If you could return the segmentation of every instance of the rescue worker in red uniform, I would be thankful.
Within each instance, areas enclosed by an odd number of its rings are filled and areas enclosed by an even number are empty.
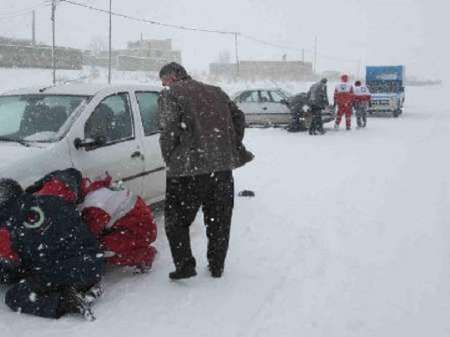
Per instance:
[[[143,199],[137,196],[132,195],[128,190],[113,190],[106,187],[102,187],[88,193],[84,199],[84,202],[78,207],[82,214],[82,218],[91,230],[98,238],[105,251],[105,255],[107,262],[115,265],[135,267],[137,272],[145,272],[150,270],[157,251],[151,244],[156,240],[157,231],[150,208],[145,203]]]
[[[91,182],[88,178],[81,178],[81,174],[76,169],[68,169],[60,171],[54,171],[27,189],[39,195],[52,195],[61,197],[68,202],[77,204],[78,209],[81,213],[82,219],[88,226],[91,232],[96,236],[102,247],[107,262],[114,265],[134,267],[136,272],[141,273],[150,270],[157,251],[151,244],[156,240],[157,230],[151,210],[139,196],[132,195],[127,189],[111,189],[112,178],[108,176],[104,179]]]
[[[362,127],[366,127],[367,111],[369,107],[371,96],[370,92],[366,85],[362,84],[361,81],[356,81],[354,87],[354,100],[353,104],[357,120],[357,126],[358,128]]]
[[[352,105],[354,96],[353,87],[348,81],[349,79],[348,75],[345,74],[341,76],[341,82],[336,85],[334,95],[334,103],[337,108],[337,117],[335,123],[335,128],[338,129],[343,115],[345,115],[346,121],[346,129],[349,130],[351,129],[351,123]]]

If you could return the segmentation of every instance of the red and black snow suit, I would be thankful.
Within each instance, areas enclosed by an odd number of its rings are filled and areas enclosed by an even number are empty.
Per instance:
[[[156,239],[157,235],[157,231],[150,208],[147,206],[142,198],[134,196],[127,190],[114,191],[108,188],[104,187],[87,194],[83,202],[79,207],[82,214],[82,218],[99,240],[105,250],[105,254],[109,263],[121,266],[135,266],[147,269],[151,267],[157,250],[151,245]]]
[[[97,238],[105,252],[107,262],[118,266],[134,266],[145,269],[150,269],[157,251],[151,244],[157,239],[157,229],[153,219],[151,210],[140,197],[134,196],[127,190],[114,191],[109,188],[112,181],[110,175],[102,180],[91,181],[86,178],[78,179],[68,178],[67,170],[55,172],[43,179],[43,183],[39,185],[39,189],[36,193],[40,195],[57,195],[72,203],[83,200],[78,206],[83,220],[88,226],[91,231]]]
[[[348,82],[348,77],[343,76],[342,79],[343,81],[337,85],[336,84],[334,95],[334,102],[337,107],[337,111],[336,126],[339,126],[343,115],[345,115],[346,121],[346,126],[349,130],[351,126],[351,120],[353,97],[354,97],[353,92],[353,86]]]
[[[99,244],[94,236],[83,222],[73,203],[69,203],[60,197],[52,195],[35,195],[28,193],[22,193],[8,201],[8,207],[2,207],[2,212],[8,213],[2,218],[7,220],[0,232],[0,238],[1,256],[6,263],[2,263],[5,278],[3,282],[12,283],[5,296],[5,302],[12,310],[49,318],[58,318],[68,311],[66,293],[72,289],[79,291],[84,291],[100,281],[104,268],[104,259]]]

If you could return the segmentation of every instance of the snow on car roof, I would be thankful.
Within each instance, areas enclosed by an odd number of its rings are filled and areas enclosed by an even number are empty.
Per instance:
[[[1,94],[4,95],[17,95],[38,94],[67,95],[92,96],[103,90],[117,91],[124,90],[133,90],[138,91],[142,90],[149,91],[160,91],[161,87],[146,85],[120,84],[78,84],[65,84],[47,87],[43,86],[37,87],[25,88],[13,90]]]

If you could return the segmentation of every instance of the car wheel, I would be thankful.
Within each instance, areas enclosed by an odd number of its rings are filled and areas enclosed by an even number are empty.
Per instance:
[[[401,110],[400,109],[396,109],[398,110],[393,111],[393,117],[396,118],[401,114]]]

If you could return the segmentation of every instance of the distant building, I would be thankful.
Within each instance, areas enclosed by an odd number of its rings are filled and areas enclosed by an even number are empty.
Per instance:
[[[251,80],[278,80],[297,81],[310,80],[314,78],[312,63],[299,61],[239,61],[239,68],[236,64],[216,63],[210,64],[210,75],[214,78],[234,78],[239,77],[240,79]]]
[[[127,49],[115,50],[112,51],[112,67],[115,69],[125,71],[159,71],[160,68],[167,63],[172,62],[182,63],[181,53],[180,51],[172,49],[172,42],[169,38],[165,40],[141,40],[134,42],[128,42]],[[85,53],[84,58],[85,58],[84,63],[88,65],[107,66],[109,57],[108,52],[105,51],[93,56],[90,52]]]
[[[24,68],[52,68],[52,49],[50,46],[41,44],[33,44],[31,40],[15,39],[0,37],[0,67],[13,68],[13,67]],[[81,69],[82,65],[82,52],[79,50],[71,48],[55,47],[55,57],[56,67],[59,69]]]

